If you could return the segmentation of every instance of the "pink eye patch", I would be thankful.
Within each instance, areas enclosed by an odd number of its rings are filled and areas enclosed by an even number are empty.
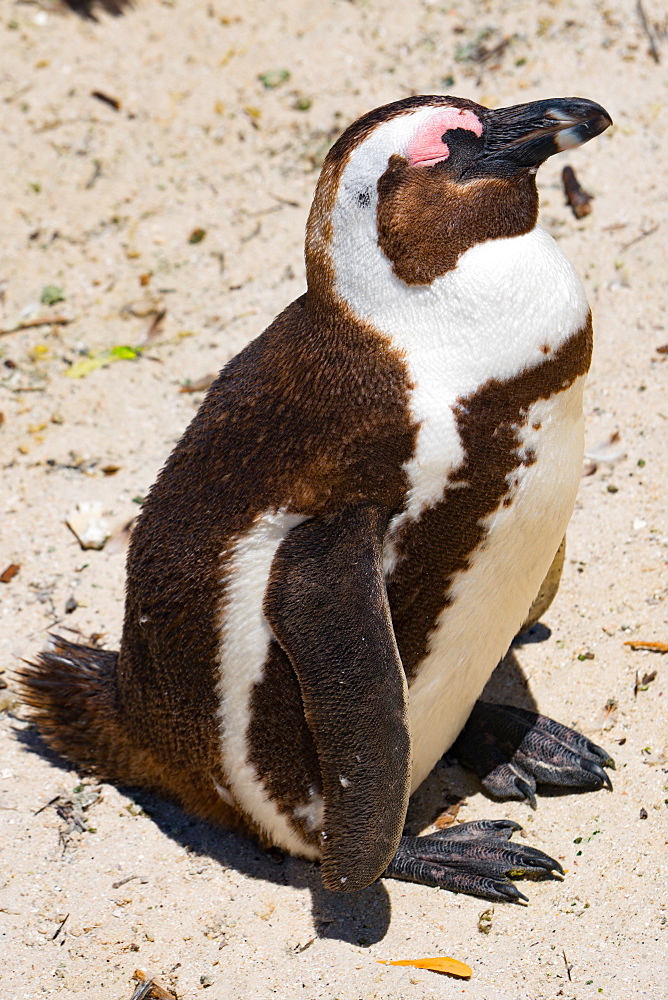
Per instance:
[[[472,111],[454,108],[448,108],[429,119],[410,142],[407,151],[410,166],[429,166],[448,158],[450,154],[449,148],[442,138],[449,130],[458,129],[470,130],[479,138],[482,133],[482,124],[478,118]]]

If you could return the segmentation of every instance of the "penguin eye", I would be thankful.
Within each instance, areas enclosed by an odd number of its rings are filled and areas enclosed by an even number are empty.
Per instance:
[[[357,199],[360,207],[365,208],[369,206],[371,201],[371,197],[370,192],[368,188],[362,190],[357,193]]]

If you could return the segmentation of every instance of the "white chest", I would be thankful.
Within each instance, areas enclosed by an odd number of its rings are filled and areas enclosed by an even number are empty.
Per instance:
[[[452,271],[425,287],[405,285],[393,275],[388,261],[376,249],[363,273],[344,267],[337,269],[337,289],[359,315],[370,320],[403,353],[413,385],[410,406],[419,428],[415,453],[406,465],[409,491],[407,507],[389,525],[384,554],[386,576],[390,581],[399,559],[394,540],[444,497],[448,483],[467,456],[457,425],[456,401],[471,397],[493,379],[503,382],[541,364],[587,322],[588,306],[578,277],[551,237],[538,227],[524,236],[487,242],[470,249]],[[413,742],[413,788],[417,787],[461,730],[474,703],[499,659],[504,655],[539,588],[564,533],[574,502],[580,473],[583,442],[582,409],[582,377],[566,390],[532,404],[517,430],[522,447],[536,459],[514,472],[507,505],[500,504],[484,521],[485,539],[466,568],[448,585],[449,600],[430,635],[428,651],[411,686],[409,711]]]
[[[484,521],[486,532],[483,545],[477,548],[466,571],[459,572],[448,588],[448,600],[430,636],[427,655],[422,661],[409,693],[409,713],[413,744],[413,789],[419,786],[442,754],[453,744],[496,664],[503,656],[525,618],[562,539],[574,505],[581,472],[583,441],[582,399],[583,377],[566,391],[533,405],[521,442],[536,454],[533,464],[517,468],[506,507],[502,502]]]

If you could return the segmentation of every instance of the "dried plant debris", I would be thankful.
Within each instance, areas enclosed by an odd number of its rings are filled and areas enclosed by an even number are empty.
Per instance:
[[[138,343],[137,347],[146,347],[157,340],[163,331],[164,321],[167,314],[167,309],[163,307],[157,309],[145,332]]]
[[[433,820],[435,826],[439,829],[445,829],[455,824],[459,811],[465,800],[455,799],[449,800],[446,808],[440,812],[438,816]]]
[[[465,963],[449,957],[434,957],[432,958],[424,958],[405,960],[388,961],[378,960],[381,964],[393,966],[408,966],[450,975],[462,978],[469,978],[472,974],[472,969]]]
[[[45,285],[42,290],[40,299],[43,304],[49,305],[53,305],[59,302],[65,301],[65,296],[63,291],[59,286],[53,285]]]
[[[634,688],[634,697],[637,697],[638,692],[647,690],[650,683],[656,679],[657,671],[655,670],[648,673],[644,673],[641,679],[638,672],[636,670]]]
[[[110,535],[110,528],[102,513],[103,505],[96,501],[82,501],[68,514],[65,522],[76,537],[82,549],[92,549],[99,550],[103,548]]]
[[[641,0],[638,0],[636,9],[639,17],[640,23],[648,39],[649,45],[649,53],[654,62],[658,65],[661,60],[655,33],[649,23]]]
[[[591,203],[593,196],[584,190],[581,186],[572,167],[567,165],[563,168],[562,175],[562,180],[567,201],[571,208],[576,218],[579,219],[591,213],[592,208]]]
[[[112,554],[122,553],[127,547],[129,543],[132,530],[136,520],[135,516],[122,525],[119,529],[113,532],[107,541],[106,548],[107,553]]]
[[[136,969],[132,977],[139,983],[130,1000],[177,1000],[176,994],[169,991],[155,978],[149,978],[143,970]]]
[[[32,320],[21,321],[12,327],[0,330],[0,336],[4,336],[24,330],[47,326],[67,325],[73,322],[72,317],[58,316],[53,316],[49,317],[39,317]]]
[[[10,563],[0,575],[0,583],[8,583],[16,576],[20,569],[20,564],[14,563]]]
[[[624,642],[624,645],[629,646],[634,650],[645,650],[662,653],[668,653],[668,643],[654,641],[630,640]]]
[[[262,84],[265,89],[274,89],[289,80],[291,75],[289,70],[283,68],[269,71],[259,75],[258,79]]]
[[[112,888],[117,889],[130,882],[134,880],[139,880],[140,884],[147,884],[149,881],[149,877],[132,874],[112,883]]]
[[[180,393],[189,393],[207,390],[217,377],[217,373],[208,373],[192,381],[186,380],[179,390]]]
[[[613,698],[609,698],[601,711],[597,721],[599,729],[606,730],[612,729],[617,720],[618,712],[618,702]]]
[[[120,360],[135,360],[141,355],[141,348],[127,345],[118,345],[110,349],[96,354],[91,354],[79,361],[72,364],[65,373],[68,377],[77,379],[85,376],[98,369]]]
[[[465,63],[484,64],[503,55],[506,49],[515,39],[515,35],[506,36],[496,44],[490,46],[486,43],[499,34],[495,28],[482,28],[470,40],[459,45],[455,50],[454,57],[456,62]]]
[[[54,806],[57,814],[65,824],[59,835],[63,850],[67,849],[74,833],[96,832],[96,829],[85,815],[88,810],[101,799],[104,788],[100,785],[95,786],[82,783],[76,786],[68,796],[56,796],[39,809],[35,811],[34,816],[38,815],[49,807]]]
[[[596,471],[599,464],[605,464],[612,467],[622,460],[626,457],[626,452],[621,443],[621,436],[619,431],[615,430],[606,438],[585,451],[585,460],[594,465],[589,472],[585,465],[585,474],[588,475]]]
[[[478,917],[478,932],[485,934],[489,934],[492,928],[492,924],[494,912],[492,907],[481,912]]]
[[[91,96],[110,107],[115,111],[119,111],[121,107],[121,103],[118,99],[99,90],[95,90],[91,92]]]

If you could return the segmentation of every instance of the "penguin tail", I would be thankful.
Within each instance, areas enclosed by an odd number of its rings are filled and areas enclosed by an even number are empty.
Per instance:
[[[34,662],[25,660],[25,666],[16,673],[22,699],[32,710],[32,718],[41,734],[52,749],[84,770],[101,777],[114,778],[118,771],[119,727],[115,701],[115,679],[118,660],[118,652],[72,643],[60,636],[52,635],[50,645],[38,654]]]

